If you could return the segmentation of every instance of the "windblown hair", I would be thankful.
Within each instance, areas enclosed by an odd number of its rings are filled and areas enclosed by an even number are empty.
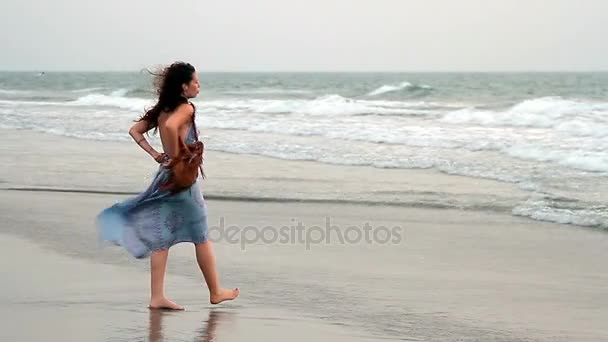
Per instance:
[[[183,90],[181,85],[190,83],[196,70],[191,64],[182,62],[176,62],[157,72],[148,72],[154,76],[154,85],[158,98],[157,103],[150,109],[148,109],[144,115],[136,121],[142,121],[144,120],[148,122],[148,129],[154,128],[156,133],[158,126],[158,118],[162,112],[173,112],[180,104],[188,103],[188,99],[182,95]]]

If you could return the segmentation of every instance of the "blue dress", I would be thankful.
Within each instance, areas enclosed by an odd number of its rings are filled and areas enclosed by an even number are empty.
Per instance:
[[[101,211],[96,218],[96,224],[101,242],[122,246],[132,255],[139,259],[148,257],[153,251],[166,249],[180,242],[202,243],[208,241],[207,207],[200,189],[199,180],[188,189],[175,194],[160,189],[160,185],[169,178],[169,170],[160,164],[152,181],[146,190],[136,196],[115,204]],[[195,142],[195,127],[191,124],[185,143]]]

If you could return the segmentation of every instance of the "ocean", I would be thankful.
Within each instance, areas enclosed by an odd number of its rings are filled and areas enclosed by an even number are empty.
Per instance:
[[[488,179],[515,184],[530,195],[524,202],[512,204],[511,214],[539,220],[608,229],[608,73],[201,73],[201,95],[192,101],[197,105],[197,122],[208,149],[238,154],[256,154],[280,159],[312,161],[329,164],[404,169],[433,169],[448,174]],[[0,128],[36,131],[56,135],[87,139],[131,142],[127,129],[155,99],[150,77],[146,72],[116,73],[2,72],[0,76]]]

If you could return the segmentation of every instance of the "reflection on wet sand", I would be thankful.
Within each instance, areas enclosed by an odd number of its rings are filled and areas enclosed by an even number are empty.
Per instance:
[[[209,342],[216,341],[216,334],[218,326],[223,322],[227,321],[228,317],[227,313],[215,310],[210,310],[207,320],[204,323],[204,325],[195,338],[194,341],[201,342]],[[163,325],[162,323],[164,316],[174,314],[177,312],[161,310],[150,310],[149,319],[149,327],[148,342],[165,342],[165,337],[163,334]]]

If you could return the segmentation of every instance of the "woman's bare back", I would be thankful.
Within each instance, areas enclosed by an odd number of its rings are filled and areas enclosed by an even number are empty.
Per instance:
[[[167,123],[172,116],[180,114],[176,111],[172,112],[161,112],[158,118],[158,128],[159,134],[163,148],[163,151],[171,158],[173,158],[172,151],[177,151],[177,140],[166,138],[173,136],[173,132],[171,132],[174,128],[167,124]],[[187,137],[191,124],[187,123],[182,123],[178,126],[177,131],[179,138],[185,141]]]

